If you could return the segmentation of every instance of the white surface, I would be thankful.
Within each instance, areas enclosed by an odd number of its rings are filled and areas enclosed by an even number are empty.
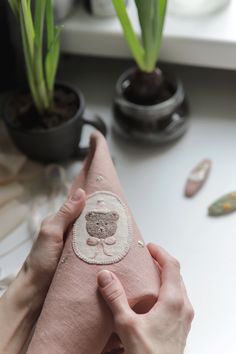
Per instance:
[[[146,240],[160,244],[181,261],[182,273],[195,309],[196,315],[188,342],[186,354],[236,354],[235,334],[236,322],[236,279],[235,275],[236,263],[236,214],[216,219],[207,217],[207,206],[222,194],[236,190],[236,166],[235,162],[236,140],[236,73],[177,67],[175,69],[183,79],[191,105],[191,125],[187,134],[180,140],[172,145],[152,149],[133,145],[116,138],[110,134],[108,140],[122,184],[137,221]],[[103,117],[110,126],[112,118],[111,102],[115,80],[122,70],[131,64],[112,61],[92,60],[87,58],[79,60],[75,58],[66,62],[62,76],[80,87],[85,94],[88,107]],[[213,162],[213,169],[206,186],[194,199],[188,200],[183,197],[183,190],[186,178],[193,166],[204,158],[211,158]],[[29,244],[0,262],[10,273],[19,266],[28,252]],[[18,239],[22,239],[27,231],[22,227],[0,246],[1,250]]]
[[[191,18],[168,15],[164,35],[164,39],[161,54],[161,60],[174,63],[223,68],[236,68],[236,28],[235,24],[236,4],[236,0],[231,0],[230,5],[222,11],[208,16]],[[71,17],[66,20],[64,29],[62,33],[62,48],[64,52],[75,53],[124,58],[130,57],[130,53],[123,36],[119,22],[116,18],[102,19],[94,18],[86,12],[82,5],[78,5]],[[139,32],[139,27],[135,8],[133,0],[130,0],[129,12],[136,31]]]
[[[210,14],[222,9],[224,6],[228,5],[231,0],[208,0],[207,2],[204,0],[169,0],[168,5],[169,3],[169,9],[172,13],[177,14],[181,14],[195,16]]]

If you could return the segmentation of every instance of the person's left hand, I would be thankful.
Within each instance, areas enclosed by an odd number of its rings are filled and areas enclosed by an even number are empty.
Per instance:
[[[43,222],[37,239],[31,251],[17,277],[5,293],[0,300],[0,353],[11,354],[21,353],[24,346],[28,339],[40,312],[60,258],[64,244],[64,236],[68,228],[80,214],[85,204],[86,197],[84,190],[78,189],[64,204],[56,214],[49,217]]]
[[[55,271],[64,246],[64,236],[67,229],[75,220],[80,214],[85,204],[86,196],[85,198],[85,193],[82,189],[78,189],[64,204],[57,213],[46,218],[43,222],[37,239],[32,249],[23,266],[23,270],[31,283],[40,284],[38,290],[41,294],[47,292],[49,286]]]

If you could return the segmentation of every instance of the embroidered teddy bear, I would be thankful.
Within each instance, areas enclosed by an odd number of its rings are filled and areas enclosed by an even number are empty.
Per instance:
[[[119,216],[117,212],[113,211],[102,212],[100,211],[90,211],[85,215],[86,221],[86,229],[90,237],[89,236],[86,243],[90,246],[97,246],[96,252],[94,258],[100,253],[102,249],[104,254],[108,256],[113,256],[107,252],[104,245],[113,245],[116,243],[116,239],[114,236],[117,230],[117,221],[119,220]]]

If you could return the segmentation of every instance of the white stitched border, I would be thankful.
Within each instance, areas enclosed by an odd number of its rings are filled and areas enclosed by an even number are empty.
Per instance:
[[[131,219],[128,208],[127,207],[120,199],[117,195],[111,192],[105,191],[98,191],[88,196],[88,200],[93,197],[97,196],[98,194],[99,196],[106,195],[111,196],[117,200],[120,204],[124,210],[125,214],[127,218],[127,223],[128,227],[127,234],[127,242],[120,254],[116,256],[109,258],[105,260],[101,260],[93,259],[88,257],[82,253],[81,252],[78,245],[77,238],[81,230],[79,230],[79,221],[81,216],[76,220],[73,226],[73,236],[72,243],[74,251],[79,258],[86,262],[90,264],[101,264],[99,265],[106,264],[111,264],[116,263],[122,260],[127,254],[130,248],[130,247],[132,240],[132,228]]]

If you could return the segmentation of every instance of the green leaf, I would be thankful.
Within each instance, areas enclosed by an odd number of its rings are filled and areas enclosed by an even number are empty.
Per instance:
[[[55,37],[48,50],[45,62],[45,66],[47,85],[50,97],[51,104],[52,106],[53,96],[53,91],[55,83],[55,80],[57,72],[59,60],[60,48],[60,33],[62,29],[62,27],[56,27],[55,30]]]
[[[164,23],[165,19],[167,0],[135,0],[141,30],[142,44],[139,41],[134,31],[131,23],[123,0],[112,0],[118,17],[121,23],[125,37],[127,41],[133,56],[141,70],[151,72],[155,70],[156,63],[159,57]]]
[[[150,0],[144,0],[146,1],[139,0],[135,0],[136,5],[138,13],[140,26],[141,28],[142,39],[145,52],[145,66],[147,71],[152,71],[155,69],[155,65],[156,63],[154,59],[153,61],[153,54],[152,56],[153,48],[153,28],[154,6],[154,2],[156,1]]]
[[[112,0],[113,2],[114,7],[123,29],[124,35],[127,41],[132,54],[138,65],[141,69],[145,70],[145,66],[144,59],[145,52],[134,30],[128,15],[127,12],[126,7],[123,0]]]
[[[35,53],[34,68],[36,84],[42,99],[44,106],[46,110],[49,108],[49,102],[47,89],[44,75],[43,58],[43,36],[44,22],[46,6],[46,1],[48,0],[36,0],[35,15],[35,46],[34,44]]]
[[[54,24],[52,0],[34,0],[35,6],[35,13],[32,17],[31,0],[8,0],[10,7],[19,20],[21,34],[28,81],[28,82],[35,105],[40,113],[42,113],[52,107],[52,102],[55,78],[57,70],[60,50],[60,35],[61,27],[55,27]],[[47,28],[47,40],[48,46],[46,54],[44,54],[44,36],[45,14],[46,12]]]
[[[31,92],[35,105],[40,113],[41,111],[42,113],[42,103],[38,94],[34,78],[33,63],[33,61],[30,54],[30,51],[28,43],[27,36],[23,14],[22,7],[19,12],[19,15],[21,32],[23,47],[25,61],[27,74],[29,84]]]
[[[47,86],[49,94],[50,102],[51,107],[53,103],[53,93],[55,82],[56,75],[58,67],[60,50],[60,34],[63,26],[54,26],[54,20],[53,9],[51,0],[47,0],[46,12],[47,30],[47,53],[45,61],[45,68]]]
[[[54,24],[54,19],[53,8],[51,0],[47,0],[46,7],[46,14],[47,32],[47,42],[48,50],[51,44],[54,40],[55,33]]]
[[[154,44],[153,51],[153,55],[156,59],[156,61],[158,60],[160,53],[161,44],[163,35],[163,32],[166,14],[167,4],[167,0],[160,0],[155,2],[154,18],[153,25],[153,38]]]
[[[19,17],[20,5],[19,0],[8,0],[10,6],[14,14],[18,19]]]
[[[21,8],[23,17],[22,17],[21,21],[23,21],[25,30],[26,39],[28,43],[29,51],[31,58],[33,58],[34,54],[34,41],[35,35],[34,30],[32,17],[31,10],[29,5],[28,0],[21,0]]]

